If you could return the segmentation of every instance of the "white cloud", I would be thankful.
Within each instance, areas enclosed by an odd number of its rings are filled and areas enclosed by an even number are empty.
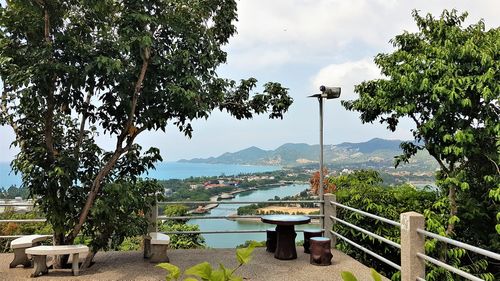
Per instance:
[[[356,98],[354,91],[354,86],[365,80],[374,79],[382,77],[379,69],[371,59],[366,58],[361,60],[336,64],[332,64],[320,69],[318,73],[311,79],[312,88],[316,90],[322,85],[331,86],[338,86],[342,87],[342,93],[341,97],[343,100]]]
[[[485,19],[488,27],[500,26],[500,18],[496,15],[500,7],[500,1],[494,0],[477,1],[459,0],[428,1],[394,0],[279,0],[240,0],[238,4],[239,19],[237,23],[238,33],[227,48],[230,55],[230,64],[234,63],[234,68],[264,68],[289,63],[319,61],[327,57],[338,62],[361,58],[352,52],[352,48],[357,46],[364,50],[371,49],[375,53],[390,50],[389,40],[404,30],[413,31],[417,29],[411,15],[413,9],[420,10],[422,15],[429,12],[438,17],[444,9],[456,9],[460,12],[469,11],[469,23],[476,22],[481,18]],[[270,59],[271,55],[277,57]],[[231,59],[232,55],[237,59]]]
[[[404,0],[239,0],[238,5],[239,20],[237,24],[238,32],[225,48],[228,52],[228,65],[221,67],[221,74],[236,79],[252,76],[262,82],[279,81],[288,88],[295,101],[283,120],[269,120],[263,115],[250,120],[237,121],[225,114],[214,112],[208,121],[200,120],[193,124],[195,131],[192,139],[188,139],[171,126],[167,133],[144,133],[138,141],[145,147],[158,146],[167,160],[185,158],[213,156],[228,151],[233,151],[254,145],[268,149],[273,149],[286,142],[318,143],[318,120],[317,101],[305,97],[310,94],[317,93],[319,85],[342,86],[341,99],[355,99],[354,86],[365,80],[379,78],[380,74],[372,59],[377,53],[391,51],[391,46],[388,41],[403,30],[416,31],[416,27],[410,13],[414,9],[420,10],[422,15],[430,12],[438,18],[443,9],[456,9],[460,11],[469,11],[469,24],[484,18],[487,27],[499,27],[500,0],[428,0],[424,1]],[[389,132],[383,124],[362,124],[359,119],[359,113],[348,111],[340,105],[340,100],[332,100],[325,105],[325,143],[354,142],[367,140],[374,137],[411,139],[411,122],[404,121],[395,133]],[[10,161],[17,150],[8,148],[14,137],[10,128],[0,126],[0,161]],[[104,137],[99,142],[107,147],[113,144],[111,139]]]

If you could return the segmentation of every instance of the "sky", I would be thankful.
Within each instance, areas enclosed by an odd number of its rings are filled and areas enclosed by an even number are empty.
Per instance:
[[[152,146],[160,148],[164,161],[172,161],[202,157],[218,156],[225,152],[233,152],[252,146],[268,149],[274,149],[285,143],[319,144],[319,119],[318,100],[306,97],[319,92],[319,85],[342,87],[341,98],[326,101],[324,105],[324,144],[335,144],[346,142],[361,142],[376,138],[411,140],[412,123],[407,120],[401,122],[396,132],[391,132],[382,124],[362,124],[358,113],[348,111],[340,105],[340,100],[355,100],[354,85],[366,80],[380,78],[380,72],[373,62],[373,58],[379,53],[387,53],[393,50],[389,40],[404,31],[414,32],[418,30],[410,13],[415,8],[422,14],[431,13],[438,18],[443,9],[456,9],[460,12],[467,11],[469,15],[466,25],[484,19],[487,28],[500,27],[500,1],[496,0],[438,0],[414,1],[376,0],[239,0],[238,7],[237,33],[224,48],[228,54],[228,62],[219,69],[219,76],[235,79],[254,77],[259,80],[259,86],[269,81],[279,82],[288,88],[294,102],[283,120],[275,119],[271,120],[265,115],[257,116],[250,120],[239,121],[222,112],[214,111],[208,120],[198,120],[193,123],[194,132],[191,139],[184,136],[173,126],[169,126],[166,132],[146,132],[138,137],[138,142],[145,148]],[[0,162],[11,161],[18,150],[9,147],[15,136],[10,128],[0,126]],[[113,139],[103,137],[98,142],[105,148],[113,147]]]

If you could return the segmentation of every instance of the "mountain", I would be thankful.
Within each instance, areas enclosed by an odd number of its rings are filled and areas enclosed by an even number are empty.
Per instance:
[[[318,163],[319,159],[319,145],[311,145],[303,143],[288,143],[282,145],[274,150],[264,150],[254,146],[232,153],[228,152],[216,157],[205,158],[205,159],[198,158],[187,160],[179,160],[179,162],[225,164],[273,165],[292,166],[314,163]],[[347,142],[336,145],[324,145],[324,162],[334,164],[355,164],[362,166],[369,162],[372,167],[374,163],[380,166],[392,166],[393,162],[394,156],[401,154],[400,144],[402,140],[388,140],[375,138],[366,142],[356,143],[349,143]],[[429,161],[429,156],[425,155],[418,158],[421,165]]]
[[[338,147],[342,147],[344,148],[357,150],[362,153],[371,153],[377,150],[386,150],[401,151],[399,146],[402,141],[400,140],[387,140],[378,138],[374,138],[366,142],[358,143],[351,143],[347,142],[337,145]]]

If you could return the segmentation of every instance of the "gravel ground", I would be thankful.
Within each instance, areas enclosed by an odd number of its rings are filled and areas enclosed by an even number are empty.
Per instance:
[[[283,261],[275,259],[272,254],[266,252],[264,248],[259,248],[254,251],[252,262],[236,271],[246,280],[279,281],[316,281],[327,280],[332,281],[341,280],[340,271],[351,271],[362,281],[372,280],[370,276],[370,270],[365,266],[339,251],[333,251],[333,264],[329,266],[314,266],[309,263],[309,255],[302,253],[302,247],[297,247],[298,259],[290,261]],[[142,252],[102,252],[97,254],[94,260],[95,264],[88,269],[80,272],[80,276],[71,276],[71,269],[50,269],[49,274],[35,279],[40,280],[165,280],[166,271],[156,267],[148,261],[143,259]],[[228,267],[236,266],[235,249],[201,249],[199,250],[169,250],[169,258],[172,263],[184,269],[201,262],[207,261],[216,266],[221,263]],[[14,254],[0,254],[0,280],[35,280],[29,277],[34,269],[20,267],[10,270],[8,266]]]

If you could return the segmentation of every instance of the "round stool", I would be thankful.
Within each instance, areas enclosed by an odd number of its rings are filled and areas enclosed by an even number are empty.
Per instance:
[[[310,263],[314,265],[323,266],[331,265],[331,260],[333,256],[331,253],[331,239],[324,237],[313,237],[309,240],[311,245],[310,248],[311,253],[310,256]]]
[[[313,237],[321,237],[322,235],[322,231],[319,229],[305,229],[304,232],[304,245],[303,243],[304,249],[304,253],[310,254],[310,239]]]
[[[275,229],[273,228],[271,228],[266,230],[266,251],[269,252],[274,253],[276,249],[277,245],[277,234]]]

